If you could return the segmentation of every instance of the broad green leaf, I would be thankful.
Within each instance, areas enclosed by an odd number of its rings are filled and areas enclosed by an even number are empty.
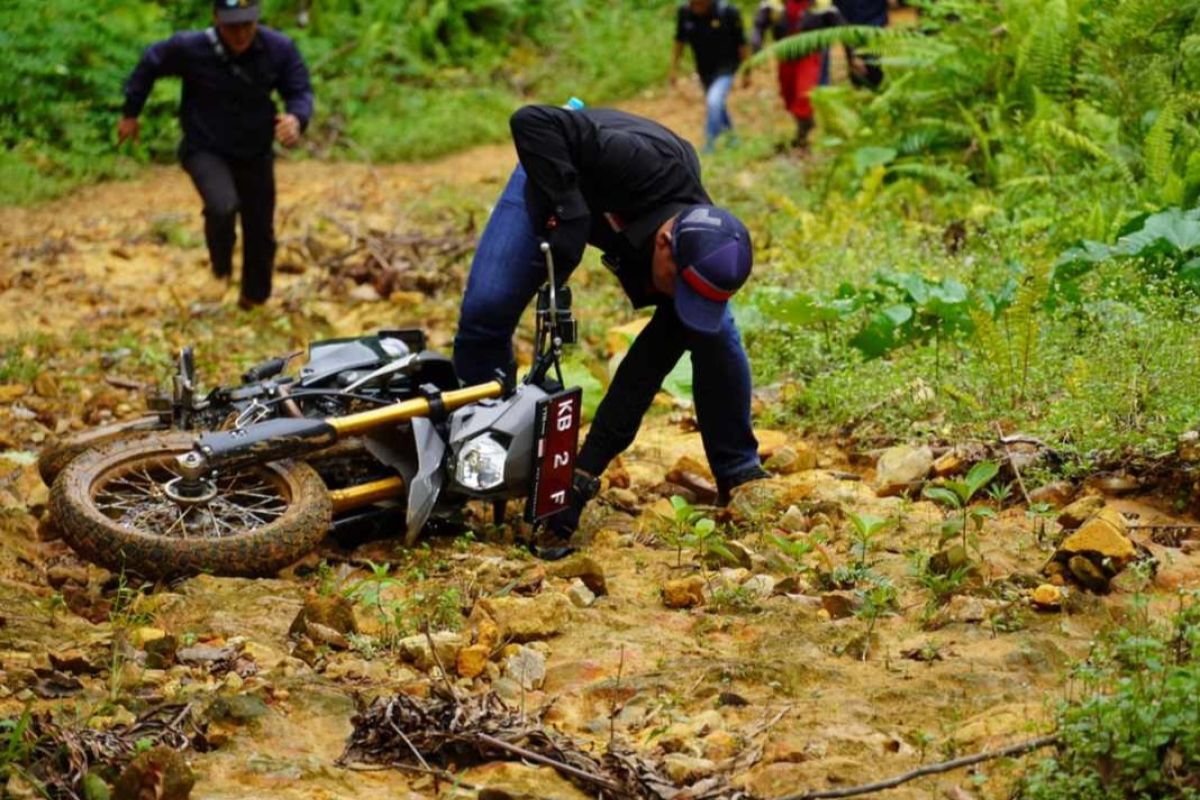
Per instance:
[[[1200,247],[1200,210],[1194,209],[1186,211],[1176,208],[1172,208],[1152,215],[1146,219],[1141,229],[1120,238],[1114,250],[1124,255],[1135,256],[1151,255],[1165,248],[1169,252],[1185,254]]]
[[[882,311],[883,315],[889,319],[895,327],[900,327],[911,320],[914,315],[912,307],[906,304],[897,304],[886,308]]]
[[[962,503],[958,495],[953,491],[944,487],[938,486],[930,486],[923,489],[922,495],[929,499],[955,509],[961,508]]]
[[[995,461],[984,461],[976,464],[968,473],[965,481],[968,492],[963,499],[968,500],[977,492],[991,481],[998,474],[999,466]]]
[[[713,532],[715,528],[715,521],[706,517],[697,521],[694,526],[697,533],[705,536]]]

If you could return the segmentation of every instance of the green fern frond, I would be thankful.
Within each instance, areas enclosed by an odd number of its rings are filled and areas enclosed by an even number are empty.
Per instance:
[[[846,25],[804,32],[785,38],[765,48],[748,60],[747,65],[752,66],[759,64],[772,56],[780,60],[794,60],[831,47],[843,45],[858,48],[868,48],[884,40],[908,37],[913,35],[910,31],[899,28],[882,28],[864,25]]]
[[[948,167],[934,164],[915,162],[892,164],[887,171],[890,176],[905,177],[929,182],[944,188],[961,189],[970,185],[970,181],[959,173]]]
[[[1166,181],[1172,172],[1174,150],[1175,134],[1180,122],[1178,112],[1172,104],[1162,109],[1147,135],[1143,145],[1143,158],[1145,163],[1147,180],[1160,185]]]
[[[1049,120],[1040,120],[1032,124],[1035,130],[1051,141],[1101,162],[1113,165],[1118,171],[1125,183],[1131,187],[1136,188],[1137,182],[1127,164],[1090,138],[1055,121]]]

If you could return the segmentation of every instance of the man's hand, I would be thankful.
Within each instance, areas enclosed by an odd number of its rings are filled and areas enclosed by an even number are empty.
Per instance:
[[[135,142],[140,142],[140,124],[138,118],[134,117],[124,117],[118,121],[117,130],[117,147],[121,146],[124,142],[131,139]]]
[[[301,127],[298,118],[291,114],[277,114],[275,121],[275,139],[285,147],[291,148],[296,146],[300,140]]]

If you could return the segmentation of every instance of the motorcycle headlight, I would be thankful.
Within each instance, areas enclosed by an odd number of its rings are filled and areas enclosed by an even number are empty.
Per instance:
[[[471,439],[459,451],[455,471],[455,481],[468,490],[480,491],[489,490],[501,485],[504,479],[504,470],[507,453],[506,448],[490,436],[484,434]]]

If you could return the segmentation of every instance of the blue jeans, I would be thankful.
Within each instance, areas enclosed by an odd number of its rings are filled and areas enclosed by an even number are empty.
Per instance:
[[[609,389],[600,404],[577,461],[578,467],[596,476],[633,442],[643,417],[666,376],[686,351],[690,351],[693,365],[693,393],[704,449],[718,484],[728,488],[757,473],[760,467],[750,416],[751,382],[749,363],[731,314],[727,312],[720,332],[710,336],[696,334],[683,327],[670,303],[660,304],[647,328],[640,334],[621,363]],[[526,173],[519,165],[510,179],[485,228],[474,257],[463,298],[453,356],[458,375],[467,385],[494,379],[496,369],[514,369],[511,340],[522,313],[546,278],[538,240],[527,212],[524,195]],[[566,271],[555,276],[561,284],[570,276]]]
[[[706,88],[706,99],[705,152],[711,151],[718,136],[725,131],[732,131],[733,125],[726,106],[727,97],[731,89],[734,78],[732,74],[717,76]]]

